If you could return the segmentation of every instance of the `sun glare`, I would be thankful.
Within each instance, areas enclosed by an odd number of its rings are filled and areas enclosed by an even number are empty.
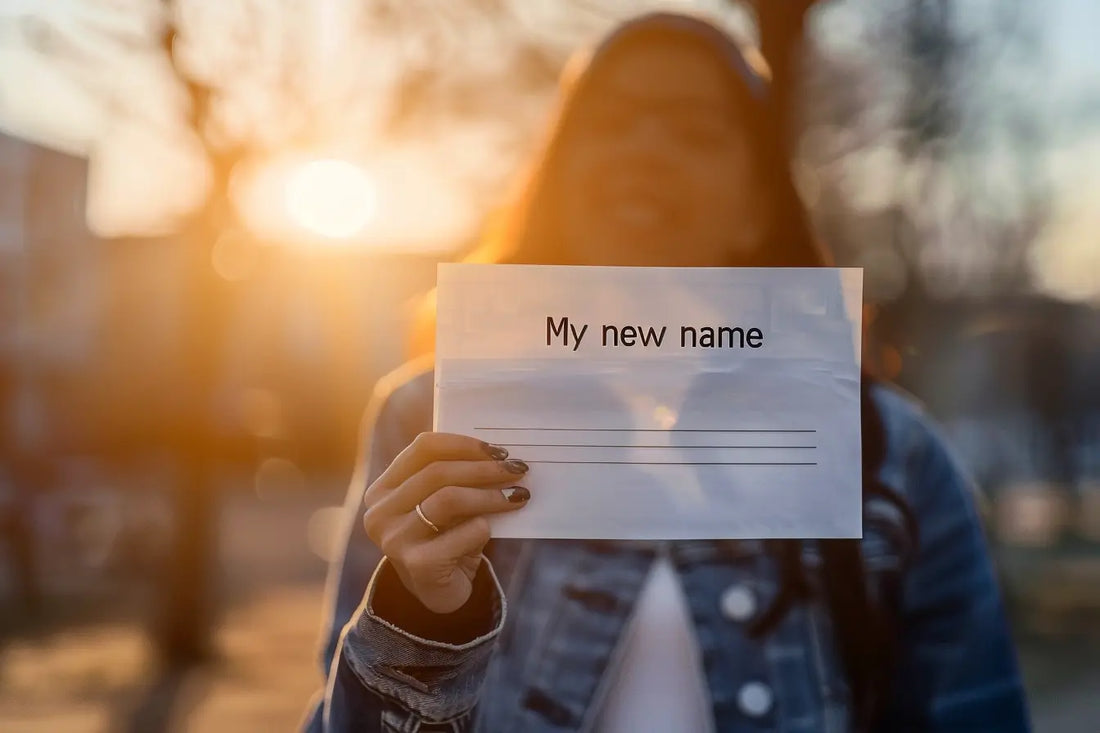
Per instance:
[[[377,206],[377,192],[375,183],[366,171],[351,162],[337,159],[323,159],[305,163],[291,173],[284,188],[285,205],[292,219],[299,227],[328,238],[345,239],[360,234],[374,217]]]

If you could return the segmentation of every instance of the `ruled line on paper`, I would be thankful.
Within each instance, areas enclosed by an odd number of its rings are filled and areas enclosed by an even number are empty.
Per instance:
[[[504,447],[547,447],[570,448],[631,448],[696,449],[816,449],[818,446],[802,445],[781,446],[777,445],[752,446],[742,445],[651,445],[625,444],[571,444],[549,443],[502,443],[498,444]]]
[[[670,462],[624,461],[605,461],[601,460],[587,461],[545,460],[537,460],[525,459],[524,463],[533,464],[560,464],[581,465],[585,464],[606,465],[663,465],[688,466],[816,466],[818,462]]]
[[[505,427],[501,426],[491,427],[484,426],[473,428],[477,430],[506,431],[558,431],[581,432],[649,432],[672,433],[683,432],[706,433],[816,433],[817,429],[693,429],[677,428],[669,429],[619,428],[577,428],[555,427],[519,427],[513,426]]]
[[[698,429],[594,428],[496,426],[492,427],[478,427],[474,430],[492,431],[570,433],[660,433],[749,434],[800,434],[817,433],[816,429],[768,429],[722,428]],[[546,442],[512,443],[501,440],[500,445],[509,448],[609,449],[720,450],[817,450],[817,445],[670,445],[610,443],[550,443]],[[587,465],[705,466],[817,466],[817,461],[747,461],[603,460],[599,459],[585,460],[549,459],[529,458],[524,461],[530,464]]]

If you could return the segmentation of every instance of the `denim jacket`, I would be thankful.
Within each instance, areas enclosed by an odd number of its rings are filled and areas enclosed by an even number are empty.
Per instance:
[[[431,428],[433,382],[430,369],[410,376],[408,368],[380,382],[366,424],[365,456],[352,481],[345,509],[346,552],[328,580],[328,614],[322,654],[327,686],[304,722],[307,731],[522,731],[526,733],[594,730],[602,696],[613,679],[634,606],[658,550],[667,551],[684,589],[700,649],[716,731],[849,731],[850,695],[826,605],[816,597],[794,606],[768,635],[754,639],[745,624],[778,593],[779,566],[760,541],[699,541],[666,543],[491,540],[478,578],[487,599],[483,629],[467,638],[442,641],[414,633],[376,611],[382,594],[408,594],[361,527],[362,499],[366,487],[417,434]],[[862,547],[869,588],[893,582],[900,590],[901,653],[882,730],[1015,732],[1029,730],[1027,711],[1010,632],[976,511],[973,491],[929,422],[910,401],[886,387],[871,391],[885,424],[889,449],[879,477],[908,501],[920,525],[919,551],[903,575],[895,534],[882,531],[890,512],[871,501],[865,507]],[[822,563],[814,541],[802,542],[803,562],[813,588]]]

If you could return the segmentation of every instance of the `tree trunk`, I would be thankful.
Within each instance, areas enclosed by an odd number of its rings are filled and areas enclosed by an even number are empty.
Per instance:
[[[221,358],[224,351],[226,288],[211,266],[212,248],[223,228],[226,203],[225,185],[215,185],[205,206],[181,235],[189,249],[183,342],[186,365],[183,388],[186,397],[175,448],[181,468],[175,484],[174,534],[153,634],[162,663],[173,669],[211,660],[216,654],[212,636],[216,612],[218,498],[216,492],[218,457],[216,433],[212,412]]]

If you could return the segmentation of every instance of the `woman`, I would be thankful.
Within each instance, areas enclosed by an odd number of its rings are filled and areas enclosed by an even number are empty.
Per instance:
[[[539,501],[522,484],[526,466],[520,457],[467,436],[431,433],[431,364],[423,361],[383,380],[370,413],[366,453],[348,494],[346,556],[331,578],[325,694],[310,722],[312,730],[646,731],[839,730],[1014,731],[1027,729],[1026,710],[1009,633],[968,486],[927,421],[906,399],[867,378],[863,387],[864,540],[679,542],[659,543],[489,540],[487,516]],[[700,20],[655,14],[630,22],[609,36],[572,80],[542,156],[487,259],[499,262],[598,265],[723,266],[822,266],[829,261],[816,244],[793,188],[768,84],[725,35]]]

